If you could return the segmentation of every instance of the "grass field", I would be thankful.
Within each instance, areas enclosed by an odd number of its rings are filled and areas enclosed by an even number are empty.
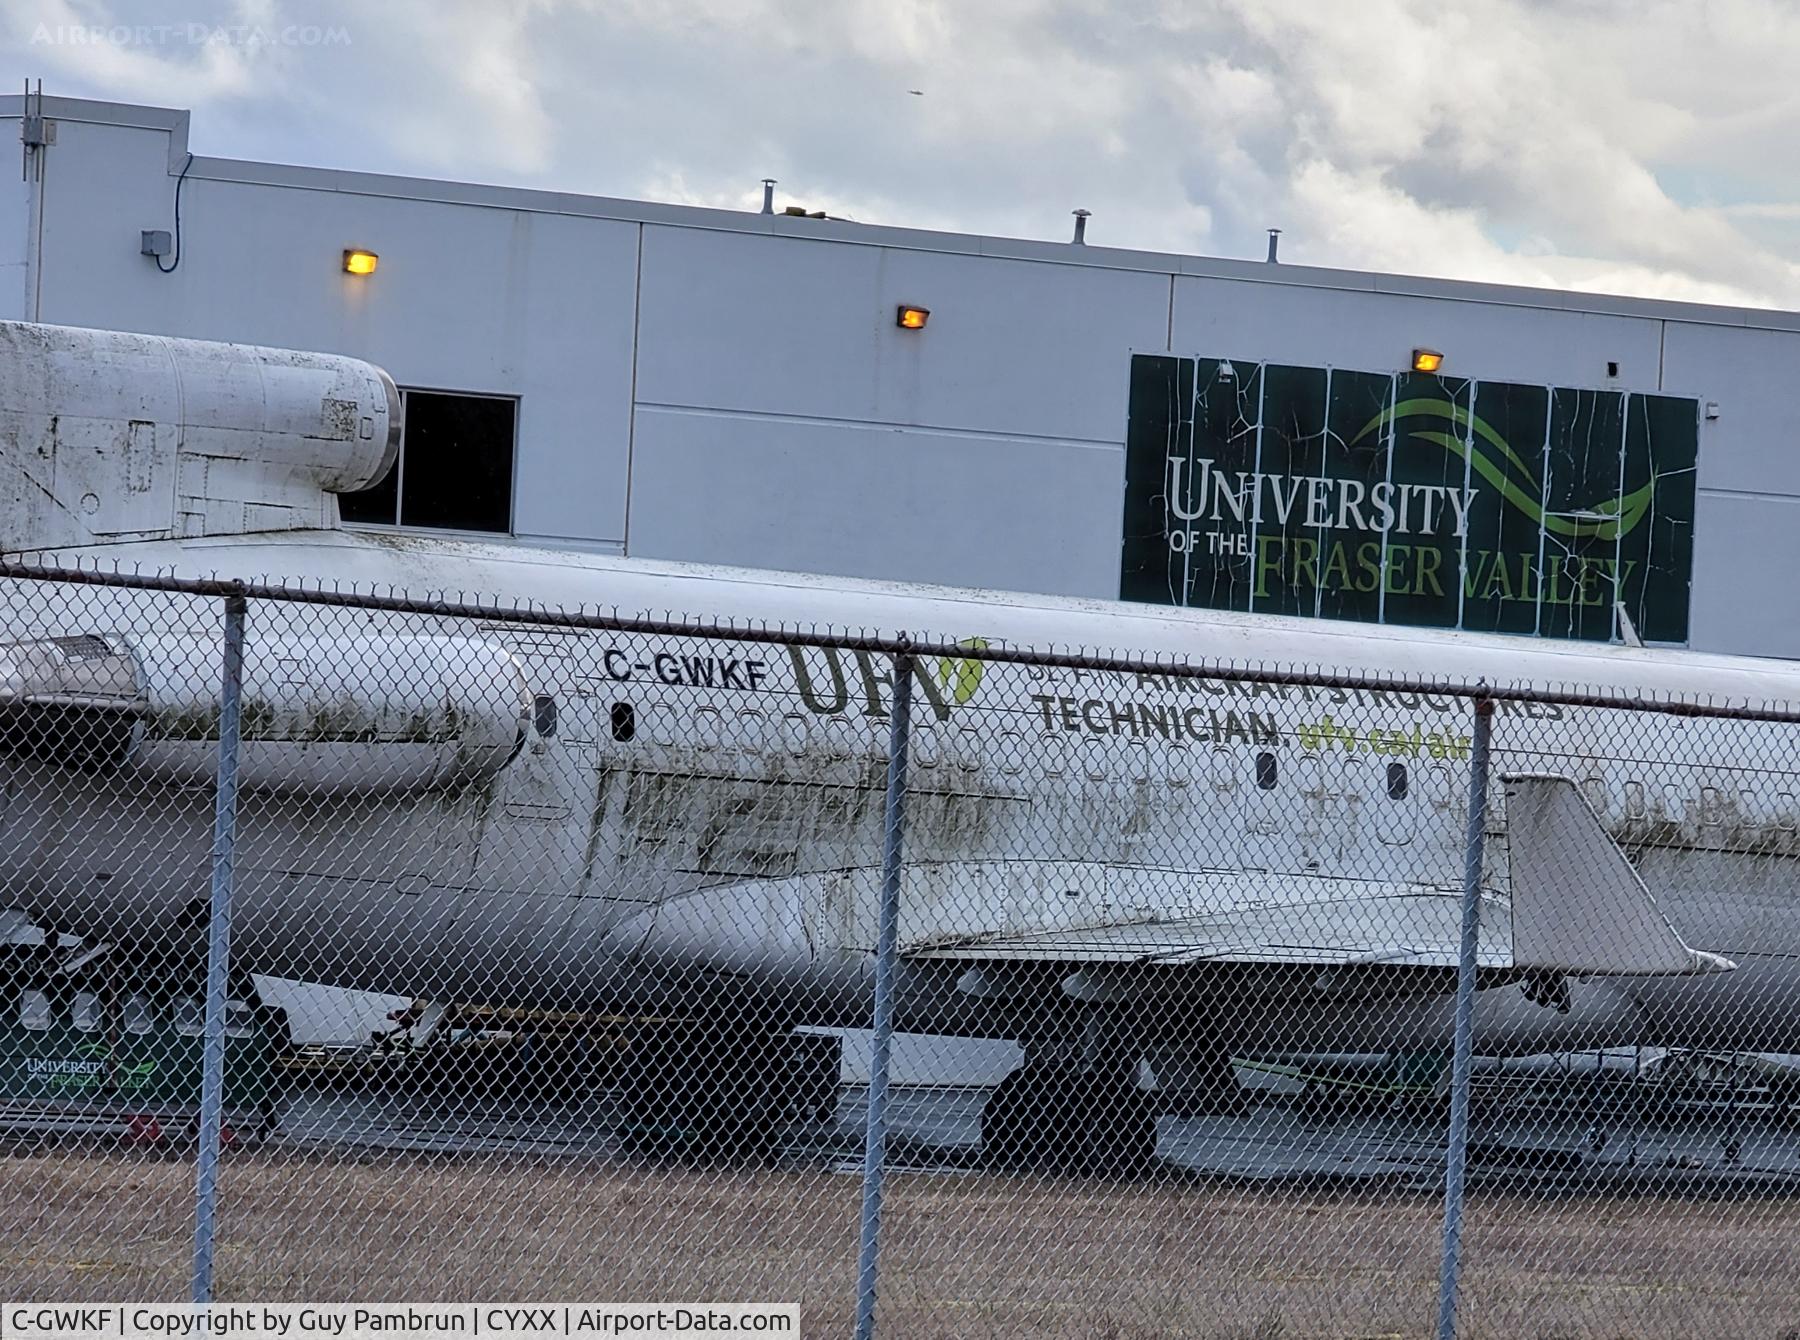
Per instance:
[[[801,1302],[808,1336],[847,1334],[852,1311],[858,1180],[816,1172],[735,1171],[481,1157],[364,1159],[268,1152],[233,1154],[223,1170],[218,1280],[221,1299],[316,1301],[656,1300]],[[1122,1340],[1179,1335],[1237,1340],[1426,1335],[1434,1315],[1440,1207],[1428,1196],[1247,1188],[1185,1179],[1118,1186],[1080,1180],[896,1174],[889,1179],[880,1311],[883,1336],[910,1339],[1059,1336]],[[1800,1201],[1486,1195],[1470,1202],[1462,1334],[1522,1340],[1613,1340],[1642,1336],[1800,1340]],[[53,1151],[0,1158],[0,1292],[7,1300],[173,1300],[185,1296],[193,1205],[192,1165],[119,1153]]]

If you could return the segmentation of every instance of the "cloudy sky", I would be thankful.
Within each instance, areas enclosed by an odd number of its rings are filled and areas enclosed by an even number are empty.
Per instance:
[[[1800,4],[1792,0],[642,0],[201,0],[175,5],[106,0],[11,0],[0,22],[14,77],[42,77],[47,92],[192,108],[195,152],[735,207],[755,207],[762,175],[780,178],[779,199],[875,222],[1063,240],[1074,206],[1092,209],[1091,242],[1260,259],[1266,226],[1283,227],[1283,260],[1713,301],[1800,308]]]

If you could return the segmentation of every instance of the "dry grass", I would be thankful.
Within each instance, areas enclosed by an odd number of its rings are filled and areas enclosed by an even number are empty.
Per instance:
[[[816,1172],[753,1172],[499,1158],[374,1159],[270,1153],[235,1155],[224,1168],[219,1295],[258,1300],[757,1299],[801,1302],[812,1335],[847,1331],[852,1304],[858,1181]],[[1439,1207],[1427,1196],[1247,1188],[1187,1181],[1114,1187],[1085,1181],[901,1174],[890,1179],[881,1301],[883,1335],[911,1339],[1048,1336],[1133,1340],[1176,1335],[1245,1340],[1426,1335],[1434,1312]],[[1522,1340],[1615,1340],[1635,1336],[1782,1337],[1800,1325],[1794,1265],[1800,1260],[1800,1203],[1779,1201],[1489,1195],[1471,1203],[1463,1334]],[[50,1151],[0,1160],[0,1291],[8,1298],[123,1300],[179,1297],[185,1290],[193,1191],[191,1165],[112,1153]]]

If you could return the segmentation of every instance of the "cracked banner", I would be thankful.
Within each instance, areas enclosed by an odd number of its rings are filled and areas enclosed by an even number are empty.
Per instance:
[[[1150,603],[1600,640],[1618,636],[1620,604],[1644,640],[1679,644],[1687,640],[1699,402],[1659,395],[1162,355],[1135,355],[1132,360],[1120,598]]]

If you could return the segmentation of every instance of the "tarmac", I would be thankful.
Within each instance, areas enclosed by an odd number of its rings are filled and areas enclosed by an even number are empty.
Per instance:
[[[1800,1132],[1747,1118],[1733,1125],[1725,1115],[1671,1124],[1614,1112],[1597,1118],[1526,1109],[1509,1111],[1474,1126],[1470,1170],[1476,1180],[1557,1190],[1572,1183],[1779,1186],[1800,1183]],[[1158,1157],[1170,1171],[1243,1182],[1345,1182],[1423,1189],[1441,1184],[1444,1155],[1442,1120],[1431,1115],[1372,1113],[1311,1116],[1276,1098],[1224,1115],[1161,1118]],[[595,1159],[623,1158],[611,1103],[603,1094],[560,1103],[514,1102],[501,1097],[367,1091],[301,1091],[288,1095],[273,1143],[298,1149],[338,1148],[423,1154],[504,1154]],[[895,1088],[888,1103],[890,1166],[898,1170],[946,1173],[978,1171],[983,1085]],[[859,1175],[868,1091],[861,1086],[844,1086],[833,1122],[792,1127],[780,1153],[780,1166]]]

